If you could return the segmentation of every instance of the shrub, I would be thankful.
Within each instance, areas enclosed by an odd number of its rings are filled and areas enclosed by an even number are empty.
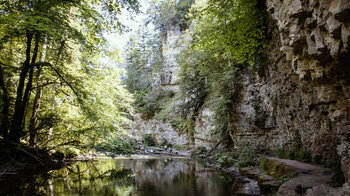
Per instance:
[[[291,159],[303,162],[308,163],[312,162],[312,158],[311,153],[304,149],[293,148],[291,152],[290,153],[290,157]]]
[[[280,148],[272,152],[273,155],[279,158],[285,159],[289,159],[289,154],[286,148],[285,147],[281,147],[283,148]]]
[[[204,146],[198,146],[197,148],[198,152],[199,150],[201,154],[203,154],[207,152],[207,148]]]
[[[238,162],[237,166],[240,168],[242,167],[246,167],[255,165],[255,159],[257,156],[256,152],[252,147],[248,147],[246,148],[240,149],[240,153],[238,158]]]
[[[273,155],[279,158],[296,160],[299,161],[303,162],[308,163],[312,162],[312,158],[311,153],[304,149],[296,147],[290,150],[285,148],[286,147],[282,147],[282,148],[275,150],[277,151],[272,152]]]
[[[150,134],[147,134],[143,135],[143,140],[144,138],[145,145],[150,146],[156,146],[157,144],[154,137],[152,137],[154,136]]]
[[[262,155],[259,159],[259,166],[262,170],[267,171],[268,167],[267,169],[267,158],[263,156]]]
[[[198,146],[192,153],[192,154],[197,155],[205,154],[207,152],[207,148],[204,146]]]
[[[229,167],[233,165],[234,165],[235,161],[235,159],[230,156],[226,155],[220,155],[222,156],[218,156],[220,157],[216,160],[217,162],[220,166],[221,167]]]
[[[120,138],[115,139],[111,140],[110,140],[100,143],[93,147],[98,151],[103,152],[113,157],[119,155],[129,155],[133,152],[134,146],[135,145],[131,142],[129,142]]]

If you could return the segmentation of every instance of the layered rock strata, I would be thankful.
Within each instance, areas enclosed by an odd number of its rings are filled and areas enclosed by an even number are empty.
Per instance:
[[[236,144],[248,143],[259,149],[271,150],[286,146],[304,148],[311,152],[314,160],[323,163],[341,158],[342,166],[346,179],[350,180],[350,62],[350,1],[346,0],[268,0],[266,5],[269,13],[268,42],[269,48],[267,53],[269,60],[267,68],[258,73],[252,73],[248,71],[242,73],[243,88],[241,100],[236,109],[239,118],[236,122],[236,130],[231,133],[233,140]]]

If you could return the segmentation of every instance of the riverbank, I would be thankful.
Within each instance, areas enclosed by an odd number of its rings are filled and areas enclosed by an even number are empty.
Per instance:
[[[0,180],[9,177],[7,176],[19,175],[30,172],[31,173],[39,173],[41,172],[59,168],[65,165],[63,158],[58,155],[54,155],[50,154],[46,150],[34,148],[24,144],[18,143],[14,143],[9,141],[1,140],[0,143]]]
[[[311,196],[319,193],[326,194],[341,194],[341,188],[330,185],[336,174],[330,169],[286,159],[279,159],[271,156],[259,155],[253,160],[254,165],[247,167],[237,167],[237,164],[228,161],[230,157],[221,152],[212,152],[209,154],[191,156],[191,151],[183,151],[172,149],[171,150],[157,147],[145,147],[142,149],[135,149],[132,155],[113,157],[113,159],[141,160],[154,159],[183,158],[188,159],[192,158],[201,160],[205,168],[212,168],[227,173],[238,181],[240,186],[235,188],[235,194],[252,196],[259,195],[288,195],[300,192],[307,193]],[[16,144],[2,141],[0,144],[0,180],[4,180],[10,178],[16,178],[16,176],[32,175],[36,173],[43,173],[50,170],[54,170],[76,161],[95,160],[102,158],[111,159],[108,154],[96,153],[91,152],[68,159],[58,155],[53,155],[44,150],[41,150],[27,146],[23,144]],[[234,160],[238,162],[243,160]]]
[[[294,160],[277,158],[269,155],[261,154],[256,154],[256,156],[251,163],[254,164],[242,167],[237,167],[237,166],[241,160],[230,159],[230,155],[225,154],[224,151],[218,151],[208,154],[196,155],[195,158],[200,158],[206,163],[206,167],[209,167],[226,172],[244,179],[246,183],[241,190],[240,195],[250,195],[248,196],[261,195],[265,196],[272,195],[283,196],[290,195],[297,196],[305,195],[309,196],[328,195],[350,195],[350,192],[343,191],[348,189],[348,187],[342,187],[344,177],[336,170],[319,165],[309,164]],[[225,160],[219,160],[223,158],[224,156]]]
[[[94,152],[91,152],[68,157],[62,153],[58,152],[54,153],[50,153],[48,150],[35,148],[21,143],[14,143],[10,141],[0,140],[0,180],[5,179],[11,176],[24,175],[30,175],[60,168],[66,165],[76,161],[94,160],[100,158],[104,156],[108,156],[113,157],[114,154]],[[177,156],[190,157],[191,154],[190,151],[180,151],[173,149],[170,150],[157,147],[146,147],[143,149],[137,149],[131,154],[140,155],[145,155],[150,156],[154,155],[161,156]]]

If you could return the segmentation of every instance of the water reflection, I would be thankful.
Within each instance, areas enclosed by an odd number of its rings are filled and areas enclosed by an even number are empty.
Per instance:
[[[92,162],[77,162],[60,170],[52,171],[46,174],[37,175],[17,182],[11,182],[11,180],[7,180],[1,183],[0,195],[97,195],[130,195],[151,196],[166,195],[187,196],[208,195],[212,196],[219,195],[231,195],[233,180],[229,180],[221,173],[212,169],[203,167],[199,162],[191,159],[181,158],[149,157],[135,157],[132,159],[128,158],[120,159],[103,159]],[[10,182],[12,184],[5,184]]]

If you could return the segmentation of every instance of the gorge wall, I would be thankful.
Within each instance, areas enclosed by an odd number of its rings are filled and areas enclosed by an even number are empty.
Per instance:
[[[212,112],[206,107],[202,107],[196,119],[194,134],[190,135],[183,133],[179,133],[171,124],[170,118],[164,119],[160,119],[155,116],[154,118],[147,120],[142,119],[141,115],[136,115],[133,124],[125,127],[126,131],[140,141],[146,133],[153,136],[158,144],[160,144],[165,140],[174,145],[184,147],[184,149],[193,149],[199,146],[203,146],[210,148],[215,145],[214,138],[212,138],[210,132],[213,128],[212,117]],[[177,25],[171,25],[162,36],[162,67],[160,72],[154,74],[152,82],[152,88],[155,89],[161,90],[161,92],[170,91],[176,94],[179,92],[179,79],[178,75],[179,67],[177,60],[177,56],[183,47],[180,43],[184,33]],[[175,98],[167,102],[170,111],[165,112],[167,116],[175,116],[174,108],[180,103]]]
[[[314,162],[324,163],[328,161],[341,159],[341,165],[346,179],[350,180],[350,53],[350,0],[267,0],[266,4],[268,19],[267,39],[268,43],[267,52],[268,61],[266,66],[257,71],[244,70],[240,73],[242,86],[239,101],[233,109],[236,114],[234,124],[235,129],[230,132],[235,147],[242,145],[249,145],[261,150],[275,150],[283,147],[292,148],[296,147],[308,150],[312,155]],[[176,145],[201,146],[213,147],[218,140],[209,135],[213,127],[212,113],[207,107],[203,107],[197,115],[194,136],[180,135],[175,131],[169,122],[163,122],[155,119],[147,121],[137,118],[135,124],[131,129],[134,136],[143,133],[154,133],[157,139],[165,138]],[[163,40],[163,73],[155,77],[155,84],[163,88],[178,91],[179,87],[176,75],[178,68],[175,58],[181,48],[176,45],[182,34],[180,30],[174,28],[169,30]]]
[[[246,71],[241,74],[243,87],[240,101],[235,109],[237,113],[236,129],[230,133],[235,144],[248,143],[261,150],[270,150],[285,147],[296,147],[306,149],[312,153],[314,161],[319,162],[341,159],[343,172],[346,178],[350,180],[350,160],[346,155],[350,155],[350,56],[349,51],[350,45],[350,0],[310,0],[306,1],[296,0],[286,0],[282,1],[268,0],[266,5],[269,14],[268,23],[268,66],[258,73]]]

